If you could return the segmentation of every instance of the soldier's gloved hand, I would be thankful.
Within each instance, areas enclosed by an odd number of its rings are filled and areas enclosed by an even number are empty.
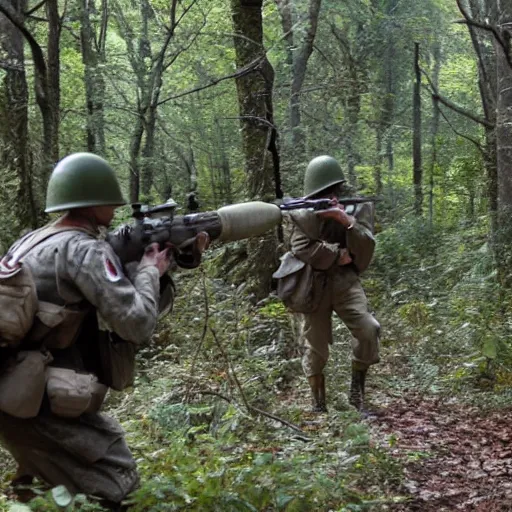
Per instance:
[[[168,248],[162,249],[164,250],[159,250],[159,243],[153,243],[147,247],[143,257],[142,258],[140,263],[140,267],[149,266],[155,266],[159,271],[160,276],[162,276],[168,271],[171,261],[170,253]]]
[[[353,226],[355,222],[355,218],[344,211],[344,206],[338,203],[335,207],[325,210],[319,211],[315,213],[322,218],[328,219],[332,219],[343,225],[344,227],[349,229]]]

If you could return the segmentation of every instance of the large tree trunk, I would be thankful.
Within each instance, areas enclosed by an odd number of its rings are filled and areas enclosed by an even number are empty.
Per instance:
[[[415,77],[413,99],[413,166],[414,204],[414,209],[417,216],[422,214],[423,193],[422,190],[422,165],[421,142],[421,73],[419,63],[419,43],[415,43],[414,62]]]
[[[313,51],[313,45],[316,34],[319,13],[321,4],[321,0],[310,0],[306,34],[303,42],[300,48],[296,49],[293,53],[294,57],[293,62],[293,72],[291,88],[290,108],[293,149],[295,154],[299,160],[303,159],[306,153],[306,142],[304,133],[301,124],[301,92],[306,74],[308,61]]]
[[[42,169],[39,175],[45,187],[54,164],[59,159],[60,79],[60,58],[59,54],[60,36],[60,21],[57,0],[46,0],[46,13],[48,21],[47,58],[43,53],[42,49],[32,34],[25,26],[25,17],[23,13],[17,12],[7,0],[0,0],[0,13],[4,14],[16,27],[27,41],[31,49],[34,65],[34,85],[36,101],[39,107],[42,116],[43,132],[43,144]]]
[[[242,136],[249,197],[269,200],[283,195],[280,189],[279,159],[277,149],[277,133],[273,119],[272,94],[274,75],[273,68],[266,57],[263,44],[262,9],[263,0],[231,0],[232,14],[235,35],[234,41],[237,68],[241,68],[258,59],[262,62],[255,71],[244,76],[237,78],[236,83],[238,96]],[[270,289],[271,275],[276,266],[275,247],[275,237],[268,236],[263,240],[250,241],[248,245],[249,261],[252,267],[257,269],[258,275],[252,287],[257,296],[265,296]]]
[[[491,125],[496,126],[497,84],[496,53],[493,46],[489,44],[490,34],[476,28],[470,24],[468,27],[474,49],[477,57],[480,94],[485,118]],[[489,208],[491,216],[491,239],[493,239],[497,228],[498,194],[498,188],[496,154],[496,137],[495,128],[485,127],[485,138],[486,142],[484,160],[487,177]],[[497,23],[496,1],[492,0],[468,0],[470,18],[483,24],[487,19],[493,24]]]
[[[80,35],[85,87],[87,116],[87,134],[86,138],[88,151],[105,156],[105,130],[104,109],[105,83],[103,73],[103,65],[105,61],[105,46],[108,16],[107,0],[101,0],[101,16],[99,37],[96,36],[96,30],[91,20],[91,14],[96,14],[94,0],[82,0],[81,7],[81,28]]]
[[[49,160],[50,166],[47,176],[45,176],[45,183],[54,165],[59,160],[59,138],[60,116],[60,34],[61,30],[60,19],[58,11],[58,0],[46,0],[46,9],[48,21],[47,67],[47,81],[48,87],[47,92],[48,114],[48,119],[51,126],[50,130],[51,134],[46,155]]]
[[[0,14],[0,48],[5,63],[2,67],[5,73],[0,90],[0,113],[3,129],[4,150],[0,160],[4,173],[14,172],[18,179],[18,191],[15,203],[17,226],[17,230],[28,226],[32,228],[37,227],[37,210],[33,194],[31,170],[31,161],[28,144],[28,89],[25,70],[24,55],[24,41],[21,33],[9,20]],[[25,5],[25,1],[11,0],[13,8],[19,13],[23,12]]]
[[[499,26],[502,40],[506,48],[495,42],[497,57],[497,107],[496,130],[497,154],[498,198],[499,227],[503,228],[510,225],[510,215],[512,211],[512,85],[512,69],[510,63],[510,39],[512,35],[512,6],[510,1],[498,0]]]

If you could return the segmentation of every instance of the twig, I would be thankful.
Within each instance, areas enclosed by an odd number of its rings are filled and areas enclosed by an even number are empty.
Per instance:
[[[420,68],[422,73],[426,78],[432,91],[431,92],[433,98],[438,100],[444,105],[454,111],[470,119],[479,124],[481,124],[489,128],[495,128],[494,124],[490,122],[486,119],[471,112],[457,105],[443,96],[441,96],[429,76],[424,70]]]
[[[219,349],[227,364],[233,379],[239,391],[245,406],[251,414],[256,413],[274,420],[304,435],[304,431],[298,426],[273,414],[267,412],[249,404],[249,403],[232,365],[230,360],[221,343],[214,329],[210,327],[210,331]],[[310,438],[304,438],[303,440],[307,439],[310,442]]]
[[[439,108],[439,111],[441,115],[452,130],[455,134],[471,142],[477,147],[482,154],[485,154],[484,148],[482,146],[479,142],[471,137],[460,132],[454,128],[454,127],[447,117],[443,110]]]
[[[190,377],[192,377],[194,373],[197,359],[200,351],[202,347],[207,334],[209,318],[210,316],[209,311],[209,307],[207,289],[206,284],[205,273],[203,267],[201,267],[203,296],[205,316],[203,325],[203,329],[200,341],[193,356],[191,368],[190,373]],[[184,398],[184,402],[187,403],[189,402],[191,388],[187,386],[187,390]]]
[[[207,89],[214,86],[223,81],[228,80],[234,78],[239,78],[254,71],[263,61],[266,55],[262,55],[264,56],[259,57],[247,65],[243,67],[231,74],[211,80],[207,85],[201,86],[196,87],[175,95],[171,96],[159,101],[156,106],[159,106],[168,102],[169,101],[177,99],[187,95]]]
[[[240,383],[229,358],[216,334],[215,330],[210,326],[210,331],[226,363],[227,367],[231,374],[231,376],[240,393],[243,402],[248,411],[250,411],[251,407],[248,402],[247,398]]]
[[[277,416],[255,407],[251,405],[250,408],[253,411],[261,415],[262,415],[279,422],[298,432],[304,435],[304,431],[298,426],[284,419]],[[307,441],[311,441],[311,439],[307,438],[303,438],[303,440],[307,439]]]
[[[463,20],[456,20],[455,23],[462,23],[472,27],[479,28],[483,30],[491,32],[500,46],[501,46],[507,61],[508,65],[512,68],[512,61],[510,55],[508,46],[501,35],[498,30],[495,26],[488,23],[484,23],[478,22],[472,19],[470,15],[462,4],[461,0],[456,0],[458,7],[462,14],[464,18]]]

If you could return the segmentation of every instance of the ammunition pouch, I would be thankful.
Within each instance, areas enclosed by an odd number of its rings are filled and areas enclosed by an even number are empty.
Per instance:
[[[83,321],[88,312],[86,308],[77,309],[67,306],[61,306],[47,302],[39,301],[39,307],[34,319],[34,324],[28,336],[28,341],[41,343],[49,349],[64,349],[69,347],[75,342],[80,330]]]
[[[0,410],[12,416],[24,419],[32,418],[38,415],[42,403],[46,385],[45,378],[45,371],[48,364],[52,361],[52,357],[48,352],[37,350],[19,351],[6,361],[0,376]]]
[[[95,375],[88,373],[80,373],[70,369],[51,367],[46,368],[46,385],[49,402],[52,413],[58,416],[72,418],[78,417],[84,413],[93,413],[98,411],[103,403],[106,394],[108,390],[106,386],[100,383]]]
[[[101,364],[101,382],[114,390],[121,391],[133,385],[135,374],[135,360],[137,349],[136,345],[124,340],[114,333],[100,330],[99,335],[98,345]]]

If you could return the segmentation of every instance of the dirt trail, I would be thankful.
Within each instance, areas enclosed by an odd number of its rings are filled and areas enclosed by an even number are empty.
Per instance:
[[[487,512],[512,511],[512,409],[486,413],[478,409],[433,399],[410,398],[398,401],[383,409],[370,422],[377,442],[390,449],[392,454],[405,462],[405,479],[401,491],[413,497],[411,502],[395,506],[394,511],[483,511]]]

